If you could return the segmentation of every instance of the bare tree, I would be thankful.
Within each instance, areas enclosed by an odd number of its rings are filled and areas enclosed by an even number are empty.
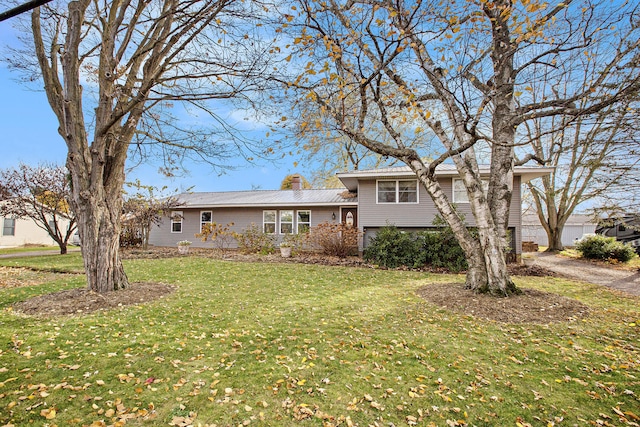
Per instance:
[[[256,87],[257,77],[266,74],[265,63],[269,57],[260,29],[251,23],[255,16],[254,3],[235,0],[208,2],[185,0],[95,2],[88,0],[70,1],[65,9],[42,7],[34,10],[31,17],[31,28],[37,61],[49,102],[59,122],[59,132],[68,147],[67,165],[72,177],[72,204],[77,216],[89,289],[102,293],[124,288],[129,284],[118,253],[125,165],[128,154],[148,155],[157,145],[167,161],[167,170],[178,167],[185,158],[208,161],[213,165],[223,166],[229,157],[237,155],[244,142],[240,134],[232,132],[208,101],[240,98]],[[14,67],[28,67],[30,58],[27,50],[24,55],[12,58]],[[200,114],[196,121],[177,121],[175,117],[193,112]]]
[[[640,176],[640,141],[636,129],[639,111],[633,99],[626,99],[593,114],[575,117],[571,116],[562,116],[536,120],[526,124],[526,136],[537,157],[544,160],[544,164],[556,168],[552,174],[527,183],[535,206],[538,218],[548,237],[548,251],[563,251],[562,233],[567,220],[580,206],[591,205],[590,210],[606,210],[608,214],[625,212],[630,206],[634,212],[640,193],[638,183]]]
[[[50,237],[58,244],[61,254],[66,254],[69,240],[76,230],[76,220],[75,215],[70,206],[71,192],[69,177],[66,168],[59,166],[42,164],[36,167],[21,164],[16,168],[11,168],[0,171],[0,179],[3,184],[3,195],[5,199],[0,205],[0,215],[7,217],[31,219],[37,226],[47,232]]]
[[[638,62],[638,6],[634,4],[614,5],[609,2],[567,1],[554,6],[538,1],[514,2],[507,0],[488,2],[451,1],[445,4],[437,1],[406,2],[385,0],[328,1],[299,0],[300,17],[283,14],[287,28],[300,28],[294,39],[299,51],[292,58],[304,58],[296,63],[301,71],[288,84],[316,103],[318,107],[350,139],[379,154],[399,159],[412,169],[455,234],[468,259],[467,286],[475,291],[503,295],[518,292],[506,269],[507,229],[514,180],[515,150],[518,127],[531,120],[559,115],[578,116],[599,111],[638,89],[640,83],[637,70],[629,65]],[[531,81],[541,81],[545,76],[564,72],[560,64],[578,65],[577,57],[596,53],[606,55],[587,86],[572,85],[564,96],[546,87],[544,99],[537,100],[530,97]],[[460,218],[434,175],[436,167],[446,161],[454,164],[466,188],[478,235],[475,239]],[[423,142],[437,140],[440,148],[432,161],[425,161],[424,147],[407,145],[406,123],[412,126],[412,135],[424,135]],[[490,155],[490,174],[486,187],[479,171],[485,148]],[[372,120],[379,123],[389,137],[382,139],[367,131]]]
[[[153,186],[143,185],[138,179],[134,182],[126,183],[126,186],[134,190],[133,194],[126,194],[123,206],[124,221],[129,227],[138,231],[142,241],[142,248],[147,249],[149,244],[149,240],[151,228],[154,224],[159,224],[169,211],[181,205],[176,192],[166,195],[167,187],[159,189]]]

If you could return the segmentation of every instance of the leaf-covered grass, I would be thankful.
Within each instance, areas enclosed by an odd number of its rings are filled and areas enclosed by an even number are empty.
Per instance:
[[[171,283],[179,288],[174,294],[152,303],[87,315],[49,319],[17,315],[8,304],[35,295],[84,285],[84,276],[46,272],[81,267],[78,255],[63,257],[11,260],[15,264],[39,268],[43,284],[0,290],[0,425],[115,425],[118,421],[131,425],[269,425],[273,426],[390,425],[583,425],[603,423],[622,425],[640,415],[640,301],[599,287],[551,278],[518,278],[517,285],[560,293],[590,305],[593,314],[584,320],[550,325],[499,324],[457,314],[429,304],[417,297],[415,290],[430,283],[460,281],[462,277],[408,272],[287,264],[234,263],[194,257],[125,262],[131,280]]]

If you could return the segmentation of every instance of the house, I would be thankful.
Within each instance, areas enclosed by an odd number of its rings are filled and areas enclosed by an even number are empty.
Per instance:
[[[346,172],[336,174],[347,189],[301,189],[299,180],[294,181],[292,190],[265,190],[183,194],[179,196],[181,207],[175,210],[151,233],[150,244],[158,246],[175,246],[179,240],[192,240],[195,246],[211,246],[193,237],[205,223],[214,222],[222,224],[235,223],[230,229],[239,232],[254,223],[278,238],[288,233],[297,233],[326,221],[349,223],[359,228],[364,234],[363,246],[366,246],[371,237],[382,227],[390,223],[404,230],[423,230],[433,227],[433,221],[438,212],[432,200],[408,167],[387,168]],[[514,187],[509,222],[514,253],[521,254],[521,185],[529,180],[549,174],[553,168],[531,167],[516,167],[514,171]],[[435,174],[442,187],[464,216],[470,227],[474,222],[464,186],[458,178],[458,173],[452,165],[439,165]],[[488,178],[489,168],[483,167],[480,172]]]
[[[574,246],[576,240],[581,238],[583,235],[595,233],[597,224],[590,215],[578,214],[570,215],[563,229],[561,238],[563,246],[568,247]],[[548,246],[548,237],[538,218],[537,214],[529,212],[525,212],[522,218],[522,237],[523,241],[529,241],[541,246]]]
[[[0,224],[2,227],[0,230],[0,247],[15,247],[27,245],[36,245],[55,246],[57,244],[49,235],[45,230],[40,227],[30,218],[19,219],[8,217],[0,217]],[[58,226],[65,231],[68,226],[69,220],[64,218],[59,220]]]

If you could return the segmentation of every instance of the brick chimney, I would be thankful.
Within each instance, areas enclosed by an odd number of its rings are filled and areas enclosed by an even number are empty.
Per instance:
[[[302,190],[301,179],[299,175],[295,175],[292,177],[291,186],[292,190]]]

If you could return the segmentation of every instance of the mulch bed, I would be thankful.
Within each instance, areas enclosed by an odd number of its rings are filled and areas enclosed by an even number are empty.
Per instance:
[[[545,324],[559,322],[570,321],[587,316],[589,311],[587,306],[575,300],[555,294],[532,289],[522,289],[523,293],[505,298],[501,298],[483,294],[477,294],[467,289],[460,283],[445,283],[425,286],[418,291],[419,295],[429,302],[440,307],[462,314],[502,323],[526,323]]]
[[[13,307],[15,311],[30,315],[51,316],[70,315],[74,314],[78,315],[130,305],[142,304],[159,299],[173,292],[175,288],[170,285],[158,283],[133,283],[126,289],[102,295],[84,288],[77,288],[31,298],[23,302],[16,303]]]

